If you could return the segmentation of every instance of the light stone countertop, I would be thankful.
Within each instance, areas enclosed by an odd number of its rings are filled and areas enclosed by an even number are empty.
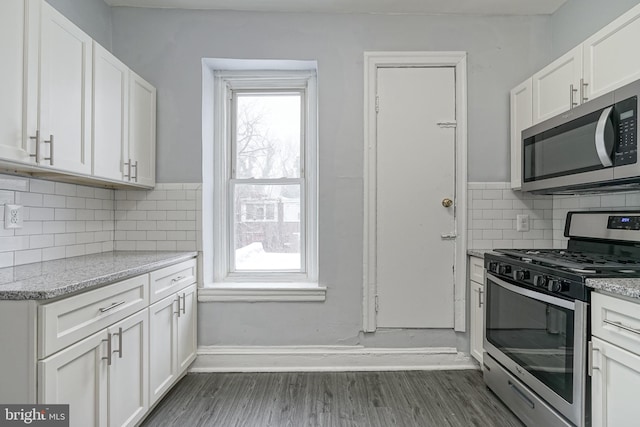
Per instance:
[[[468,249],[467,254],[470,256],[472,256],[480,258],[484,258],[484,256],[487,252],[491,252],[493,250],[489,249]]]
[[[595,290],[600,290],[608,292],[612,294],[632,298],[640,299],[640,278],[611,278],[609,279],[604,278],[600,279],[586,279],[586,285]]]
[[[0,269],[0,300],[46,300],[93,289],[118,281],[139,275],[195,257],[198,252],[117,251],[42,262]]]

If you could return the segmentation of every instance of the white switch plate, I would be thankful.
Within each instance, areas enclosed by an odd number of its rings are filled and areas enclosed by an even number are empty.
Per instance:
[[[525,214],[519,214],[521,215],[517,215],[516,224],[516,230],[519,232],[525,232],[530,230],[530,228],[529,215]]]
[[[14,205],[6,204],[5,207],[4,223],[5,229],[9,229],[22,228],[23,221],[23,217],[22,206],[18,205]]]

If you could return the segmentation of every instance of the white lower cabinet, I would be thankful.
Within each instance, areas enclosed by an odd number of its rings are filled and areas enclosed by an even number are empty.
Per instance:
[[[594,337],[593,341],[592,396],[592,427],[613,427],[638,426],[636,391],[640,389],[640,356],[604,341]]]
[[[196,356],[196,325],[197,289],[195,284],[183,289],[150,306],[150,349],[153,356],[149,361],[150,375],[150,394],[151,404],[155,403],[182,373],[184,373]]]
[[[145,309],[61,351],[50,357],[39,362],[40,382],[41,386],[39,400],[51,404],[70,404],[70,426],[133,426],[142,418],[148,408],[148,390],[147,386],[148,366],[146,362],[148,354],[147,325],[149,312]]]
[[[638,425],[636,393],[640,388],[640,300],[636,302],[597,293],[592,293],[592,335],[589,371],[592,377],[591,397],[592,403],[592,427],[622,427]]]
[[[469,305],[470,313],[470,353],[478,362],[483,363],[484,314],[483,316],[484,297],[484,262],[483,258],[469,257],[470,293]]]

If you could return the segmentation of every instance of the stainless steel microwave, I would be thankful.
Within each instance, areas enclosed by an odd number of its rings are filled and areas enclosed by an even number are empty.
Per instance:
[[[640,80],[639,80],[574,108],[569,111],[526,129],[522,133],[522,190],[547,194],[578,193],[587,191],[610,190],[627,190],[640,186],[640,164],[638,160],[637,120],[638,116],[638,98],[640,94]]]

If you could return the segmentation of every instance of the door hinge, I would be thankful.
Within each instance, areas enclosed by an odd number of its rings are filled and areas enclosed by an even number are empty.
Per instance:
[[[379,310],[379,298],[377,294],[375,297],[375,311],[378,312]]]
[[[438,122],[437,125],[441,128],[456,128],[457,126],[457,122],[455,121],[448,121],[444,122]]]
[[[375,102],[375,110],[377,114],[379,111],[379,96],[376,95]]]
[[[441,235],[442,240],[455,240],[457,237],[457,233],[453,232],[450,233],[442,234]]]

